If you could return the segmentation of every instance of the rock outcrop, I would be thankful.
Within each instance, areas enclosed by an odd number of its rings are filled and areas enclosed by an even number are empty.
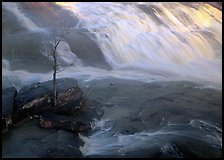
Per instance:
[[[39,118],[39,126],[43,128],[53,129],[62,130],[68,131],[74,133],[86,132],[91,129],[89,125],[80,121],[75,121],[66,117],[61,116],[52,114],[49,113],[49,114],[40,115],[42,116]]]
[[[57,106],[52,106],[53,99],[52,96],[52,81],[49,81],[41,83],[35,83],[21,88],[17,95],[15,99],[16,110],[17,110],[15,117],[15,121],[14,122],[16,123],[29,116],[29,115],[33,115],[42,113],[47,111],[50,112],[62,115],[72,115],[76,114],[84,103],[82,95],[83,94],[82,90],[78,87],[77,82],[75,79],[69,78],[64,78],[60,79],[57,79],[56,83],[57,93]]]
[[[46,158],[55,158],[64,157],[68,158],[75,157],[84,157],[79,149],[83,142],[79,137],[79,133],[88,134],[91,129],[91,123],[96,119],[100,119],[103,114],[102,105],[98,102],[87,98],[83,96],[83,92],[79,87],[76,80],[71,78],[63,78],[61,79],[57,79],[56,83],[57,95],[57,105],[53,107],[52,86],[52,81],[42,82],[44,83],[35,83],[24,87],[20,89],[18,93],[15,88],[9,88],[3,90],[3,101],[2,126],[7,129],[11,126],[21,124],[20,122],[24,120],[33,119],[39,119],[35,122],[40,128],[49,129],[54,129],[62,131],[71,132],[74,136],[76,144],[75,146],[71,145],[59,145],[48,148],[47,150],[43,152],[41,157]],[[7,130],[3,130],[4,134]]]
[[[92,123],[95,119],[99,120],[102,116],[104,112],[102,108],[102,105],[98,102],[97,101],[84,99],[83,101],[85,101],[85,105],[82,106],[76,114],[75,116],[71,116],[55,114],[51,111],[52,112],[46,112],[42,114],[38,115],[35,115],[31,118],[38,118],[38,122],[39,126],[43,128],[54,129],[63,130],[74,133],[86,133],[91,130],[91,121]]]
[[[13,87],[9,87],[11,88],[3,89],[2,92],[2,130],[6,129],[12,126],[13,113],[15,112],[15,104],[14,106],[15,101],[15,97],[17,94],[17,90]]]

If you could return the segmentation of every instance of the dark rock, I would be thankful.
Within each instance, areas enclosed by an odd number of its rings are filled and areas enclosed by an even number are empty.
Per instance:
[[[179,150],[178,146],[176,144],[169,143],[165,144],[162,148],[161,146],[161,151],[162,153],[160,157],[161,158],[183,158],[183,155]]]
[[[137,6],[137,7],[147,14],[151,16],[149,17],[152,18],[156,24],[157,23],[159,25],[163,25],[167,27],[168,27],[167,24],[166,24],[159,18],[157,18],[159,17],[155,14],[158,13],[162,15],[163,13],[161,9],[155,5],[151,5],[149,8],[147,5],[139,4],[135,6]]]
[[[82,93],[81,89],[73,88],[71,88],[66,91],[58,94],[57,105],[58,106],[49,108],[49,112],[50,111],[57,114],[62,115],[75,115],[81,108],[85,106],[85,101],[83,97],[82,98]]]
[[[43,114],[39,120],[39,126],[43,128],[47,128],[49,129],[53,128],[56,129],[63,130],[75,133],[84,132],[86,132],[90,130],[90,124],[82,123],[84,122],[79,122],[71,120],[70,120],[66,117],[56,115],[52,114]]]
[[[17,93],[17,90],[13,87],[5,89],[2,90],[2,129],[8,128],[13,125],[12,124],[13,114],[15,110],[15,97]]]
[[[63,78],[61,79],[57,79],[56,81],[57,95],[57,106],[53,107],[52,104],[53,100],[52,99],[52,80],[50,81],[45,82],[41,83],[35,83],[24,87],[19,91],[17,96],[15,99],[16,106],[17,108],[17,112],[15,116],[15,122],[19,121],[29,115],[32,115],[42,113],[46,111],[48,111],[59,114],[73,115],[77,113],[84,103],[82,96],[82,90],[78,87],[77,82],[75,79],[69,78]]]
[[[16,98],[16,106],[19,108],[23,107],[24,108],[28,108],[30,107],[26,104],[29,102],[36,99],[37,98],[42,97],[45,95],[49,96],[52,92],[52,80],[49,81],[41,83],[35,83],[30,85],[24,86],[26,87],[21,88]],[[57,92],[58,94],[69,89],[73,87],[78,89],[81,90],[78,87],[77,82],[75,79],[69,78],[63,78],[61,79],[57,79],[56,82]]]
[[[87,31],[84,31],[85,33],[75,30],[73,31],[71,31],[69,35],[65,37],[66,41],[70,47],[72,52],[76,53],[77,57],[82,60],[82,63],[87,66],[93,66],[99,68],[110,70],[112,69],[112,67],[106,60],[102,51],[93,39],[95,39],[95,35]],[[95,52],[94,53],[94,54],[91,53]]]
[[[104,113],[102,107],[100,107],[98,106],[99,102],[89,99],[84,99],[85,103],[76,114],[77,115],[71,116],[67,116],[63,115],[55,114],[54,115],[52,111],[45,113],[44,113],[38,116],[36,115],[33,116],[34,119],[35,117],[39,119],[39,126],[43,128],[50,128],[59,129],[67,131],[74,133],[83,132],[83,134],[87,133],[91,128],[91,122],[92,122],[96,119],[100,119]]]
[[[221,11],[222,11],[222,2],[207,2],[207,3]]]
[[[85,123],[90,123],[94,121],[95,119],[100,120],[104,113],[103,106],[104,105],[98,105],[100,104],[99,102],[92,99],[88,99],[88,101],[86,98],[85,102],[85,106],[82,107],[79,111],[74,117],[75,121],[81,121]]]
[[[83,157],[81,151],[76,148],[73,148],[68,146],[68,147],[62,149],[60,148],[55,147],[49,148],[48,148],[42,157],[43,158],[79,158]]]
[[[116,105],[112,103],[108,103],[103,105],[107,106],[106,107],[110,108]]]

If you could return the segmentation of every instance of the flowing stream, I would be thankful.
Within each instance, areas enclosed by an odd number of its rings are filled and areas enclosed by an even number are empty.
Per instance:
[[[83,90],[92,98],[102,97],[98,100],[105,104],[112,104],[116,107],[104,106],[105,112],[101,120],[93,122],[93,130],[89,136],[79,135],[85,144],[80,149],[83,155],[89,157],[99,156],[104,157],[157,157],[159,152],[160,157],[185,157],[189,152],[200,157],[203,153],[206,157],[219,156],[222,146],[220,114],[216,115],[221,109],[222,101],[220,97],[222,90],[222,11],[206,3],[195,3],[137,2],[122,3],[114,2],[58,2],[54,3],[48,2],[23,2],[2,2],[2,25],[3,41],[2,45],[3,89],[14,85],[18,90],[25,85],[35,82],[43,82],[52,78],[52,71],[49,65],[49,49],[59,21],[64,20],[69,23],[70,32],[57,49],[60,65],[66,69],[57,74],[57,78],[66,77],[77,78]],[[143,127],[124,133],[122,129],[129,123],[134,126],[140,124],[132,120],[119,126],[119,121],[126,121],[123,119],[137,114]],[[174,108],[173,113],[163,114],[159,109],[164,110],[171,101],[164,101],[171,95]],[[190,114],[182,110],[180,115],[176,111],[188,105],[195,112]],[[119,86],[114,90],[105,84],[113,82]],[[204,113],[197,114],[194,107],[196,103],[198,107],[197,113],[201,109]],[[155,87],[148,88],[142,86],[155,83]],[[188,95],[190,103],[179,94]],[[147,115],[152,115],[152,122],[148,121]],[[158,121],[152,114],[154,110],[159,119]],[[195,150],[197,144],[205,148]],[[158,122],[160,128],[151,127]],[[175,101],[179,97],[184,103]],[[209,111],[211,111],[211,118],[207,118]],[[164,98],[154,102],[157,97]],[[169,119],[170,115],[177,118]],[[166,118],[173,122],[168,123]],[[125,97],[129,100],[125,100],[121,98]],[[178,102],[181,106],[175,106]],[[205,149],[210,151],[206,154]],[[103,92],[102,94],[96,92]]]

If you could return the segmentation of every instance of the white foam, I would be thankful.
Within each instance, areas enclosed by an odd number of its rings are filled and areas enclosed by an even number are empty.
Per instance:
[[[3,87],[9,87],[9,85],[17,88],[18,90],[22,87],[29,84],[38,82],[42,82],[53,79],[52,78],[52,73],[44,73],[46,74],[40,73],[33,73],[23,70],[14,70],[14,71],[4,68],[2,69],[3,79],[3,84],[2,82]],[[4,76],[7,80],[4,81]]]
[[[220,139],[220,135],[215,134],[211,131],[210,134],[200,133],[202,131],[198,130],[199,131],[184,130],[184,128],[190,126],[187,124],[171,124],[168,126],[154,132],[146,131],[141,132],[130,135],[125,135],[117,133],[113,133],[111,130],[113,127],[107,124],[111,121],[105,120],[100,121],[95,121],[96,125],[102,127],[94,133],[88,137],[82,136],[80,133],[80,137],[84,142],[84,146],[81,146],[80,149],[84,156],[97,155],[112,155],[123,156],[128,152],[136,150],[136,148],[148,148],[155,143],[158,144],[160,143],[156,140],[159,136],[161,144],[164,143],[167,135],[180,136],[187,137],[204,141],[208,143],[214,144],[218,144],[223,141]],[[198,122],[198,120],[193,120],[194,122]],[[189,124],[192,125],[193,121]],[[202,134],[199,137],[198,134]],[[164,149],[167,149],[166,145]],[[164,139],[161,138],[164,137]]]
[[[220,86],[222,81],[222,61],[220,57],[222,57],[221,51],[222,41],[222,27],[221,12],[208,5],[201,4],[192,9],[179,3],[140,3],[149,7],[156,6],[160,10],[154,9],[155,16],[167,25],[158,25],[152,17],[136,7],[136,3],[130,3],[126,5],[119,3],[62,3],[61,6],[71,11],[82,20],[81,25],[85,28],[94,33],[96,37],[96,41],[100,47],[107,61],[112,65],[115,70],[126,68],[136,68],[141,72],[150,77],[152,73],[157,73],[159,78],[160,73],[165,73],[168,78],[174,75],[178,79],[193,80],[191,81],[200,80],[206,82],[214,82]]]
[[[2,68],[4,68],[8,70],[10,70],[10,64],[8,60],[4,59],[2,59]]]
[[[69,46],[65,41],[61,41],[58,46],[57,51],[58,56],[60,60],[60,63],[63,65],[69,64],[72,65],[80,66],[82,65],[81,61],[71,50]]]
[[[146,82],[159,81],[171,81],[187,80],[202,83],[208,86],[214,86],[213,89],[222,88],[222,56],[221,52],[222,38],[221,34],[222,22],[220,19],[220,12],[201,4],[198,5],[198,9],[186,7],[178,3],[140,3],[149,7],[156,6],[164,13],[162,15],[158,10],[154,10],[157,17],[168,26],[159,25],[152,19],[151,15],[146,14],[136,7],[136,3],[130,3],[126,4],[118,3],[72,3],[62,6],[68,9],[78,16],[80,20],[78,25],[84,27],[95,34],[97,38],[96,41],[102,50],[106,60],[112,65],[113,70],[109,71],[93,67],[86,67],[82,65],[81,61],[75,54],[71,52],[69,45],[64,41],[60,43],[57,49],[61,63],[66,64],[75,64],[57,75],[60,77],[79,77],[84,76],[87,81],[95,79],[100,79],[110,77],[137,80]],[[3,6],[11,12],[15,14],[27,28],[31,30],[38,27],[18,8],[18,3],[5,3],[4,1]],[[211,45],[203,32],[207,31],[211,34],[210,41],[215,43],[217,41],[218,44],[215,49],[212,42]],[[29,77],[27,80],[32,80],[37,79],[33,73],[28,73]],[[186,17],[182,17],[183,19],[190,18],[189,22],[182,20],[180,16],[184,12]],[[4,66],[11,67],[3,59]],[[200,18],[202,16],[207,17],[203,22]],[[10,72],[17,76],[17,72]],[[199,28],[194,28],[196,24]],[[46,75],[39,74],[41,77]],[[50,77],[51,73],[47,75]]]
[[[41,31],[44,29],[39,28],[33,21],[20,10],[17,4],[18,3],[12,2],[2,2],[3,7],[7,9],[9,11],[15,15],[22,25],[28,29],[28,30],[33,31]]]

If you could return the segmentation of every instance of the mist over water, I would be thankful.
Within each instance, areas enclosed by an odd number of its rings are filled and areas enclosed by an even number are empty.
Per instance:
[[[106,157],[111,155],[121,157],[133,157],[131,156],[140,157],[154,157],[156,152],[160,152],[168,157],[183,158],[182,154],[174,143],[178,143],[179,139],[187,139],[189,144],[193,141],[198,141],[199,145],[203,144],[205,142],[212,146],[222,148],[222,138],[220,134],[216,134],[219,132],[222,132],[222,129],[215,126],[206,122],[199,120],[193,120],[188,124],[170,124],[167,126],[156,131],[144,131],[129,135],[114,133],[113,132],[112,126],[108,125],[109,121],[107,119],[102,121],[96,121],[95,124],[100,130],[95,133],[88,138],[85,137],[80,134],[81,138],[85,143],[83,147],[80,147],[80,149],[85,156],[95,157],[93,155],[101,155],[102,157]],[[179,147],[191,148],[191,146],[187,146],[186,144],[182,144],[182,147],[179,142]],[[206,127],[201,128],[201,124],[206,124]],[[148,150],[145,154],[144,150]],[[207,144],[203,146],[206,147]]]
[[[70,22],[70,33],[58,47],[57,52],[61,66],[66,69],[57,74],[57,78],[68,77],[76,78],[87,97],[98,100],[103,104],[104,114],[101,119],[92,123],[93,131],[87,136],[79,135],[85,144],[79,148],[83,155],[89,157],[158,157],[171,157],[182,158],[189,154],[205,157],[220,157],[222,146],[221,110],[222,102],[221,98],[222,84],[222,12],[206,3],[178,3],[140,2],[120,3],[108,2],[82,3],[76,2],[36,3],[3,2],[2,7],[3,18],[2,71],[3,88],[14,86],[18,89],[28,84],[36,82],[42,82],[52,79],[52,70],[49,65],[48,56],[55,25],[61,14]]]
[[[78,18],[78,22],[72,27],[74,32],[71,36],[76,37],[83,29],[87,30],[88,37],[93,40],[103,53],[97,53],[96,49],[89,48],[91,52],[87,54],[79,52],[84,50],[78,49],[74,50],[73,42],[67,41],[70,43],[63,42],[58,49],[61,55],[61,60],[68,63],[73,60],[79,58],[73,63],[85,72],[89,69],[79,61],[86,59],[90,61],[104,61],[109,64],[112,68],[111,72],[105,71],[92,66],[95,72],[86,73],[93,77],[105,77],[111,74],[111,76],[119,76],[122,72],[122,78],[135,78],[137,75],[139,80],[152,80],[158,78],[158,80],[186,80],[197,81],[209,85],[213,85],[219,88],[221,87],[222,59],[222,48],[222,16],[220,11],[207,4],[201,3],[192,3],[189,5],[182,3],[104,3],[67,3],[59,2],[55,4],[64,10],[68,10],[71,17]],[[40,34],[42,38],[36,41],[46,41],[51,34],[50,28],[44,30],[39,21],[32,17],[32,15],[25,11],[19,3],[3,3],[3,9],[10,13],[14,14],[23,27],[32,32],[42,29]],[[15,58],[8,57],[20,46],[15,45],[3,50],[3,56],[9,61],[10,65],[20,65],[19,56],[25,53],[15,53]],[[41,55],[45,54],[44,49],[45,45],[41,42],[40,49],[35,52],[34,59],[37,53]],[[83,45],[75,48],[88,48],[88,44],[83,41]],[[9,43],[6,37],[2,37],[5,44]],[[98,58],[98,54],[102,54],[105,60]],[[64,72],[63,75],[70,76],[70,72]],[[73,65],[70,70],[77,71]],[[14,59],[17,58],[16,64],[12,64]],[[19,69],[25,70],[26,66]],[[84,58],[78,55],[85,55]],[[101,64],[100,68],[105,69]],[[16,36],[16,34],[11,34],[11,36]],[[50,6],[46,9],[50,10]],[[20,52],[24,52],[23,48]],[[37,72],[41,73],[41,69]],[[30,59],[30,62],[35,61]],[[33,70],[30,74],[32,76]]]
[[[15,3],[10,3],[4,2],[2,3],[3,7],[4,8],[16,16],[16,18],[21,22],[21,26],[22,25],[27,29],[31,31],[41,30],[40,29],[30,18],[29,18],[25,15],[23,13],[18,7],[19,6]]]
[[[107,62],[111,64],[114,69],[127,68],[137,69],[145,71],[147,75],[156,73],[165,73],[167,77],[175,75],[184,79],[212,81],[221,84],[221,51],[222,39],[221,35],[222,23],[220,11],[206,4],[191,4],[197,8],[192,8],[179,3],[143,3],[139,4],[133,3],[126,4],[118,3],[96,3],[93,5],[90,3],[58,3],[81,18],[80,26],[87,29],[95,35],[98,44],[102,50]]]

